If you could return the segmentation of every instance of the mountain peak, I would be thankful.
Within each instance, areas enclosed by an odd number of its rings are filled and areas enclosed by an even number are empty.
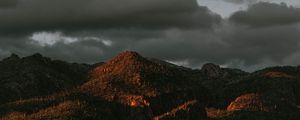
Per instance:
[[[127,59],[135,59],[142,58],[141,54],[140,56],[139,53],[132,51],[125,51],[121,53],[114,58],[118,58],[122,59],[120,58]]]
[[[16,60],[21,58],[17,55],[18,54],[12,53],[9,58],[12,59]]]
[[[30,57],[40,58],[44,57],[39,53],[36,53],[34,54]]]
[[[24,57],[24,60],[31,63],[35,62],[38,63],[47,63],[51,62],[51,58],[45,57],[41,54],[40,53],[36,53],[32,55],[27,57]]]
[[[203,65],[202,68],[203,69],[214,67],[212,68],[220,68],[220,66],[213,63],[207,63]]]
[[[202,72],[206,75],[213,78],[217,78],[221,76],[222,76],[223,72],[220,66],[212,63],[206,63],[208,64],[204,64],[201,69]]]
[[[138,53],[134,51],[123,51],[125,52],[121,52],[118,56],[122,56],[135,57],[140,56],[139,53]]]
[[[130,51],[126,51],[121,53],[114,58],[110,60],[102,65],[96,67],[89,72],[89,79],[87,83],[83,84],[80,88],[82,92],[94,95],[102,98],[106,100],[119,103],[133,107],[146,107],[150,108],[156,112],[151,113],[155,116],[165,113],[179,105],[184,105],[183,101],[192,101],[196,99],[195,104],[197,107],[197,109],[204,109],[200,106],[206,102],[200,103],[198,101],[206,101],[202,98],[206,98],[205,94],[206,89],[195,79],[189,76],[190,74],[186,71],[192,72],[192,70],[181,69],[180,67],[175,67],[163,64],[159,64],[141,56],[136,52]],[[191,93],[191,96],[186,95]],[[197,95],[194,93],[196,90]],[[167,106],[164,108],[161,106]],[[199,93],[204,93],[202,94],[197,94]],[[165,104],[161,104],[164,102]]]
[[[10,57],[4,59],[4,61],[10,61],[19,60],[21,58],[16,54],[12,53],[10,56]]]
[[[130,51],[126,51],[119,54],[115,57],[107,62],[98,66],[95,66],[94,72],[93,72],[95,76],[99,77],[99,73],[101,73],[100,76],[103,76],[103,74],[113,74],[118,75],[127,76],[126,80],[127,80],[132,77],[130,76],[135,73],[139,74],[142,71],[146,70],[146,66],[152,65],[155,63],[152,63],[145,58],[141,56],[136,52]]]
[[[12,58],[20,58],[17,54],[13,53],[9,56]]]
[[[117,56],[107,62],[110,64],[122,63],[123,65],[127,65],[139,62],[146,62],[147,60],[146,58],[142,57],[139,53],[132,51],[127,51],[123,52],[117,55]]]

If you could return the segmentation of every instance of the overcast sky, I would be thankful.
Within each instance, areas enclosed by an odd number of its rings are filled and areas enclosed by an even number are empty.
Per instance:
[[[180,0],[0,0],[0,59],[7,57],[12,53],[16,53],[23,57],[38,52],[55,59],[60,59],[72,62],[94,63],[106,60],[125,50],[131,50],[139,52],[144,56],[166,60],[177,64],[199,69],[204,63],[211,62],[227,67],[239,68],[247,71],[251,71],[269,66],[280,65],[300,65],[300,0]]]

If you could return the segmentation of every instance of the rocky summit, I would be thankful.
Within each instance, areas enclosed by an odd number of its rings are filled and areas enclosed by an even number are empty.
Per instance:
[[[192,69],[172,64],[167,62],[152,58],[146,58],[136,52],[130,51],[126,51],[105,62],[100,62],[94,65],[70,63],[45,57],[40,54],[36,54],[26,57],[20,57],[14,53],[0,62],[0,120],[72,120],[76,119],[85,120],[300,120],[300,71],[299,67],[288,66],[278,67],[272,67],[250,73],[237,69],[227,68],[223,68],[216,64],[209,63],[203,65],[202,69]]]
[[[201,71],[206,75],[213,78],[218,78],[223,76],[224,74],[224,72],[222,71],[220,66],[218,65],[212,64],[214,63],[208,63],[206,64],[205,64],[202,66]]]
[[[195,101],[194,105],[189,105],[189,107],[196,107],[194,112],[198,114],[190,114],[188,111],[182,116],[198,116],[197,118],[205,118],[204,106],[207,102],[207,98],[208,96],[206,88],[203,87],[200,82],[195,79],[189,77],[186,70],[184,71],[170,67],[164,64],[158,64],[142,57],[136,52],[127,51],[120,54],[106,63],[91,70],[88,82],[84,84],[81,88],[82,91],[98,96],[109,101],[117,102],[123,104],[134,107],[141,107],[149,110],[149,114],[152,114],[153,117],[168,113],[173,109],[176,109],[182,105],[190,101]],[[187,119],[187,117],[178,117],[178,119]],[[177,114],[177,112],[182,112],[179,110],[172,114]],[[197,115],[202,113],[202,117]]]

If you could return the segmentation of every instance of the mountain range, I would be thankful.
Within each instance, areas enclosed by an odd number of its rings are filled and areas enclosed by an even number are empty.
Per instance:
[[[289,66],[271,67],[249,73],[238,69],[226,68],[222,68],[218,65],[211,63],[207,63],[200,69],[192,69],[175,65],[158,59],[142,57],[139,53],[131,51],[126,51],[109,60],[92,65],[86,64],[70,63],[59,60],[53,60],[40,54],[36,54],[22,58],[15,54],[0,61],[0,119],[5,120],[115,120],[300,120],[300,66]]]

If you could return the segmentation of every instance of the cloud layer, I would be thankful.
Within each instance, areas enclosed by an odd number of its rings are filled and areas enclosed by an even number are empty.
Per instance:
[[[13,7],[15,7],[17,5],[18,1],[19,0],[1,0],[0,3],[0,9],[8,8]]]
[[[32,54],[38,52],[56,59],[61,59],[74,62],[78,62],[93,63],[107,60],[124,50],[134,50],[147,57],[151,57],[165,60],[182,65],[195,68],[200,68],[202,64],[209,62],[213,62],[223,66],[239,68],[250,71],[260,68],[272,65],[298,65],[300,56],[300,22],[298,16],[299,8],[277,3],[261,2],[250,5],[248,9],[235,12],[227,19],[210,11],[208,7],[197,5],[196,1],[192,0],[122,0],[124,1],[115,0],[19,0],[18,4],[0,10],[0,31],[0,58],[6,57],[11,53],[16,53],[23,56]],[[243,4],[242,1],[234,1],[230,0],[236,4]]]
[[[5,32],[13,32],[18,31],[22,32],[26,31],[59,29],[60,30],[69,29],[67,30],[80,29],[88,29],[109,28],[116,27],[114,28],[129,27],[154,28],[176,27],[185,28],[195,28],[210,27],[214,24],[218,23],[221,19],[219,15],[213,14],[205,7],[198,7],[195,0],[151,0],[20,0],[14,9],[4,10],[0,10],[0,31]]]
[[[287,24],[297,23],[300,22],[300,8],[296,8],[291,6],[286,6],[288,5],[284,3],[278,4],[274,3],[262,2],[261,3],[252,5],[245,11],[240,11],[233,14],[230,19],[232,21],[238,23],[261,27],[262,26],[276,25]]]

